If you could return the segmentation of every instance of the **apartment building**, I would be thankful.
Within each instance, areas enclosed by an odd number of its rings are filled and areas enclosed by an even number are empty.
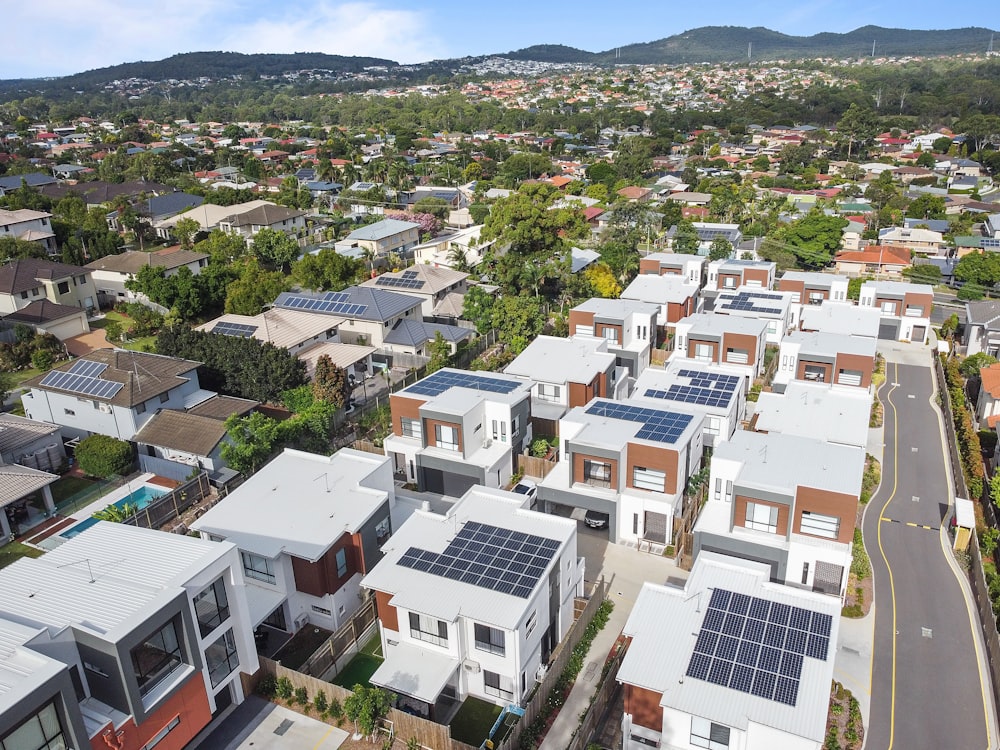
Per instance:
[[[672,253],[652,253],[640,259],[639,275],[644,275],[648,274],[678,276],[688,283],[701,287],[705,285],[706,275],[707,257],[695,255]]]
[[[865,457],[863,448],[833,444],[821,439],[777,433],[737,432],[730,441],[717,446],[712,456],[709,495],[694,529],[694,555],[709,551],[764,562],[770,566],[770,579],[842,597],[849,570],[854,527]]]
[[[674,275],[639,274],[622,292],[619,298],[654,304],[659,307],[657,322],[662,328],[672,330],[675,323],[686,316],[700,312],[700,287],[688,282],[685,278]]]
[[[386,455],[391,458],[395,475],[417,484],[419,490],[459,496],[475,484],[500,488],[508,482],[513,470],[513,456],[531,443],[531,400],[532,384],[521,378],[499,373],[484,374],[445,368],[390,396],[392,432],[384,441]]]
[[[403,710],[444,722],[468,695],[499,705],[522,704],[556,645],[562,640],[574,619],[574,598],[583,594],[584,559],[577,554],[576,522],[524,509],[524,497],[501,490],[474,486],[445,515],[416,510],[383,547],[385,557],[364,579],[361,585],[375,593],[384,661],[369,681],[396,693]]]
[[[933,287],[929,285],[890,281],[869,281],[862,284],[858,306],[880,309],[881,315],[878,338],[924,344],[930,329],[930,319],[933,303]]]
[[[767,325],[766,341],[771,344],[778,344],[792,327],[793,317],[791,298],[790,293],[755,290],[751,288],[742,287],[734,291],[722,291],[717,296],[713,308],[714,314],[727,315],[765,321]]]
[[[396,501],[390,459],[345,448],[328,457],[287,448],[190,526],[207,540],[232,542],[239,550],[243,566],[251,626],[267,625],[277,638],[288,637],[308,623],[335,631],[355,613],[362,602],[360,581],[383,557],[380,550],[392,533],[391,513]]]
[[[553,512],[554,504],[607,515],[609,539],[618,543],[666,545],[672,543],[675,517],[682,511],[682,497],[688,478],[700,469],[703,451],[703,416],[677,408],[674,404],[652,404],[648,401],[596,399],[586,406],[573,409],[559,421],[560,459],[556,466],[538,485],[538,500],[547,512]]]
[[[608,351],[616,356],[618,365],[628,369],[630,376],[637,377],[649,364],[651,347],[656,345],[656,334],[659,310],[658,305],[631,300],[592,298],[569,311],[568,322],[570,335],[574,337],[589,337],[602,338],[608,340]]]
[[[797,327],[801,319],[803,308],[807,306],[821,306],[825,301],[838,302],[848,302],[847,296],[849,276],[812,272],[788,271],[777,282],[777,291],[791,293],[792,326]]]
[[[244,701],[241,673],[254,674],[258,668],[238,554],[234,546],[120,524],[99,522],[38,559],[22,558],[0,571],[0,683],[0,746],[20,750],[39,748],[113,748],[124,750],[185,747],[224,707]]]
[[[682,319],[676,326],[674,342],[675,356],[702,363],[712,363],[740,368],[748,380],[747,386],[762,373],[768,321],[750,318],[702,313]]]
[[[871,338],[839,334],[797,331],[786,336],[781,342],[778,355],[778,365],[773,382],[773,389],[781,394],[792,379],[870,389],[876,362],[876,341]]]

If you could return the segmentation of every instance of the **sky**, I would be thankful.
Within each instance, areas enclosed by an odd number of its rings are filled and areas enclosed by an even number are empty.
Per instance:
[[[163,4],[117,0],[52,0],[40,7],[31,2],[4,2],[4,43],[0,47],[0,79],[65,75],[136,60],[158,60],[180,52],[215,50],[243,52],[313,52],[380,57],[403,63],[510,51],[536,44],[563,44],[596,52],[638,42],[648,42],[705,25],[762,26],[788,34],[805,35],[826,31],[842,33],[867,24],[911,28],[945,28],[976,24],[986,26],[994,16],[993,0],[972,0],[964,4],[961,19],[949,20],[931,0],[913,0],[904,7],[888,2],[854,3],[846,14],[842,0],[802,0],[789,4],[720,0],[707,4],[625,0],[609,3],[592,0],[507,0],[493,3],[480,0],[413,0],[404,3],[387,0],[172,0]]]

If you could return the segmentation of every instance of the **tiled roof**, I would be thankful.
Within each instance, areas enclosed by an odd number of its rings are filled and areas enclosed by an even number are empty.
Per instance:
[[[168,409],[161,411],[150,418],[133,437],[134,442],[147,444],[200,456],[209,456],[226,434],[225,421],[195,414]]]
[[[207,254],[190,251],[174,247],[153,252],[137,251],[128,251],[119,254],[102,257],[87,264],[85,268],[92,270],[112,271],[124,274],[137,274],[144,266],[151,266],[162,267],[168,270],[209,258]]]
[[[997,363],[981,369],[980,374],[982,388],[994,398],[1000,398],[1000,363]]]
[[[36,325],[63,319],[84,312],[81,308],[55,303],[45,299],[33,301],[23,308],[2,317],[8,322]]]

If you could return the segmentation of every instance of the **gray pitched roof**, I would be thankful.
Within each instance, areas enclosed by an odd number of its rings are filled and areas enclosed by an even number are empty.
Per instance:
[[[85,269],[80,267],[36,258],[14,259],[0,267],[0,293],[15,294],[38,287],[41,280],[56,280],[86,273]]]
[[[328,313],[343,318],[351,318],[384,322],[400,315],[411,309],[419,307],[422,303],[422,299],[416,296],[387,291],[373,287],[353,286],[345,289],[340,292],[350,296],[343,301],[347,305],[361,305],[365,308],[361,313],[346,314],[341,307]],[[323,300],[324,294],[297,293],[283,292],[275,301],[275,306],[291,308],[287,301],[293,297],[310,297]]]
[[[451,342],[457,342],[469,337],[473,334],[473,330],[456,326],[422,322],[414,320],[399,320],[385,338],[385,342],[391,344],[418,346],[435,339],[437,333],[440,332],[445,340]]]
[[[985,301],[972,301],[966,303],[967,318],[969,325],[975,325],[990,326],[996,323],[1000,317],[1000,301],[987,300]]]
[[[360,240],[377,241],[406,231],[413,228],[419,228],[419,224],[411,222],[394,219],[385,219],[370,225],[359,228],[353,231],[347,236],[346,240]]]

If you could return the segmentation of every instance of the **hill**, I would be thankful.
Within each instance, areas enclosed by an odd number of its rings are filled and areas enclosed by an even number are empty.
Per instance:
[[[563,45],[536,45],[511,52],[498,56],[516,60],[558,63],[594,63],[599,54]]]

